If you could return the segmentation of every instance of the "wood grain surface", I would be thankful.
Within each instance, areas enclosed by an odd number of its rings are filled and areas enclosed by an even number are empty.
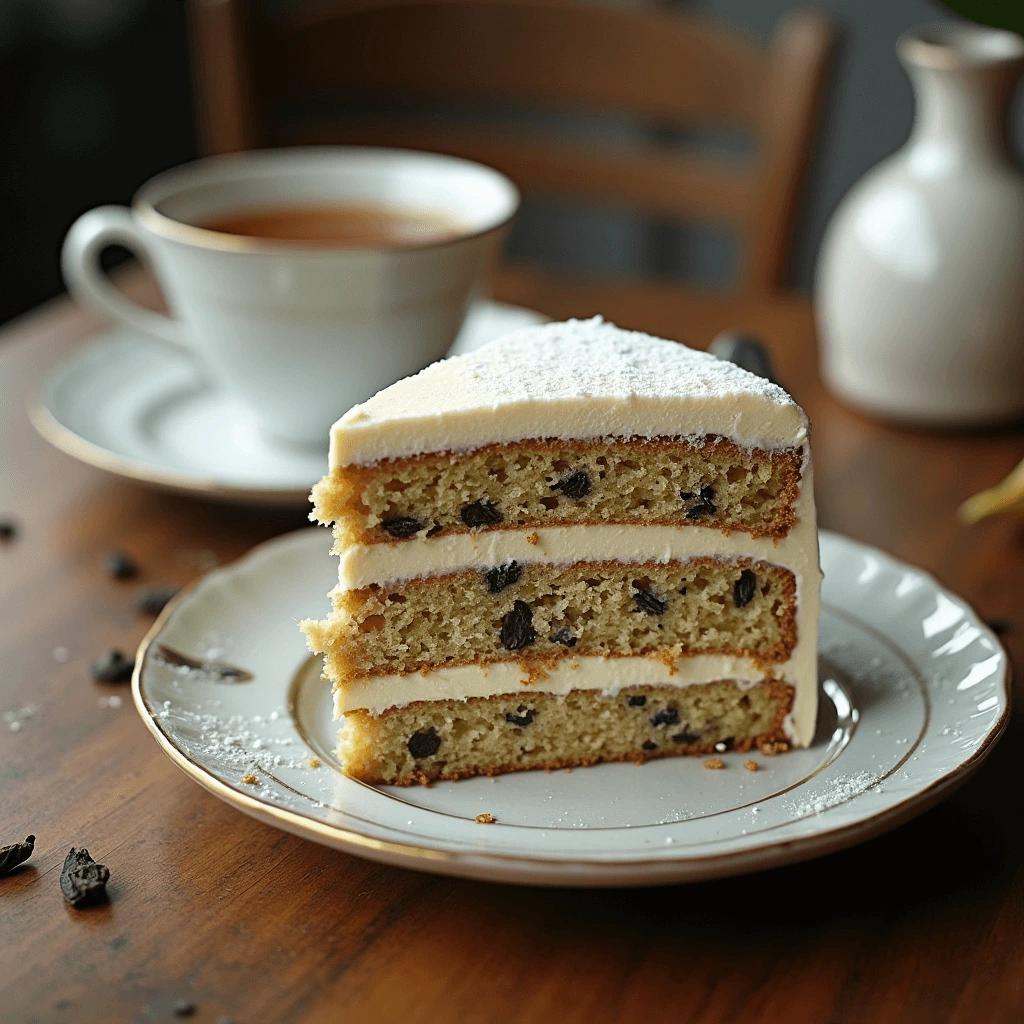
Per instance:
[[[316,846],[246,818],[187,780],[161,753],[132,709],[128,688],[94,683],[87,672],[90,659],[112,645],[131,652],[149,625],[131,606],[136,583],[106,579],[101,558],[110,547],[131,553],[144,569],[140,583],[185,583],[213,556],[224,563],[266,537],[304,525],[303,516],[217,506],[153,493],[76,463],[35,436],[24,411],[47,371],[100,325],[61,301],[0,333],[0,516],[18,520],[19,537],[0,546],[0,845],[36,834],[36,852],[29,865],[0,882],[0,1021],[11,1022],[173,1021],[176,1000],[194,1003],[193,1021],[278,1022],[701,1022],[991,1022],[1024,1020],[1024,889],[1019,718],[977,776],[942,805],[892,833],[843,853],[769,873],[696,885],[633,891],[534,890],[433,877],[381,866]],[[715,299],[684,308],[653,292],[645,302],[619,302],[613,313],[622,321],[703,346],[723,326],[743,326],[769,342],[781,377],[812,417],[821,523],[919,564],[1009,628],[1006,643],[1020,656],[1024,536],[1019,522],[1001,518],[967,530],[953,514],[961,499],[1005,474],[1024,454],[1021,432],[928,433],[877,424],[835,403],[817,382],[811,310],[803,299],[734,307]],[[111,870],[110,904],[78,913],[63,903],[57,879],[70,846],[84,846]],[[554,314],[591,313],[600,294],[555,295],[521,277],[502,280],[503,294]],[[1,713],[31,705],[38,711],[12,732]],[[122,707],[99,706],[101,698],[117,694]]]

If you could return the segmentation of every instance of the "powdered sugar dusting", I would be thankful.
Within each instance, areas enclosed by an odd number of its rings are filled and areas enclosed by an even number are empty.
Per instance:
[[[811,796],[794,803],[790,811],[790,818],[797,818],[820,814],[829,809],[843,803],[864,792],[877,783],[878,777],[867,770],[851,775],[840,774],[829,780]]]
[[[459,375],[493,396],[495,402],[594,396],[622,398],[657,397],[668,394],[724,398],[741,393],[758,395],[784,406],[795,404],[781,387],[713,355],[639,332],[624,330],[597,317],[587,320],[571,320],[522,329],[459,359]]]
[[[467,450],[481,445],[544,437],[577,438],[723,435],[739,444],[771,448],[804,444],[807,431],[806,417],[782,388],[729,362],[681,344],[622,329],[598,317],[536,326],[520,330],[466,355],[439,361],[413,376],[399,381],[348,412],[331,430],[331,467],[432,451]]]
[[[266,716],[256,715],[251,717],[238,714],[221,715],[215,712],[200,713],[182,708],[173,708],[169,700],[155,715],[161,722],[174,718],[179,730],[199,743],[203,748],[204,756],[219,767],[239,769],[254,766],[269,770],[279,766],[299,771],[308,765],[309,752],[305,745],[297,743],[290,734],[290,727],[282,710],[278,709]],[[282,721],[282,728],[275,730],[267,723]]]

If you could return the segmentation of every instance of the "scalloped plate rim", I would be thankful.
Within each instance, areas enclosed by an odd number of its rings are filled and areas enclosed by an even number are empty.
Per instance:
[[[659,857],[632,856],[596,861],[562,856],[548,857],[534,853],[513,855],[489,850],[451,851],[427,845],[383,839],[317,820],[233,788],[190,758],[162,729],[145,698],[143,678],[152,646],[175,616],[212,577],[231,574],[285,545],[324,531],[308,528],[261,543],[236,561],[199,579],[165,608],[139,646],[132,686],[136,709],[162,749],[178,767],[208,791],[245,813],[273,826],[345,852],[390,864],[445,875],[524,884],[564,886],[641,886],[700,880],[769,869],[838,851],[880,835],[926,811],[967,780],[981,766],[1007,727],[1011,713],[1010,660],[1000,642],[968,602],[941,586],[929,573],[865,544],[828,531],[820,531],[823,542],[867,553],[890,567],[911,573],[937,592],[963,607],[1003,660],[999,676],[1000,714],[977,744],[963,760],[926,785],[862,820],[740,849],[699,856]]]

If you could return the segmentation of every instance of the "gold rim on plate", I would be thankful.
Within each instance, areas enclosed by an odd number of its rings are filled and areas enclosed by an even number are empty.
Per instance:
[[[311,486],[303,489],[285,488],[247,488],[218,483],[210,479],[165,469],[155,469],[149,465],[116,453],[82,437],[57,419],[40,398],[28,406],[28,416],[34,428],[48,442],[59,450],[81,462],[117,476],[183,495],[202,496],[222,501],[287,508],[297,508],[308,504]]]
[[[161,612],[138,647],[132,679],[132,691],[135,707],[166,756],[192,779],[229,804],[258,819],[267,820],[290,832],[357,855],[378,854],[413,862],[427,870],[453,864],[527,865],[552,868],[565,867],[599,875],[591,884],[664,884],[675,868],[677,881],[687,878],[691,868],[700,868],[700,878],[705,878],[776,867],[836,851],[873,838],[925,812],[969,778],[987,758],[1009,723],[1012,703],[1010,659],[996,636],[990,637],[1004,657],[1003,673],[998,682],[1004,701],[1003,712],[971,756],[922,789],[870,818],[823,832],[739,850],[701,856],[593,860],[540,854],[516,855],[479,850],[465,852],[435,849],[427,845],[375,838],[355,830],[322,822],[295,811],[280,808],[232,787],[189,758],[164,734],[144,694],[142,678],[152,644],[201,581],[196,581],[183,589]],[[851,613],[828,606],[831,610],[881,639],[905,666],[911,663],[905,651],[872,626]],[[281,540],[275,537],[256,546],[239,559],[213,572],[229,572]],[[661,874],[642,880],[611,877],[647,867],[662,868]],[[927,727],[927,718],[913,746],[878,782],[898,771],[916,750]],[[528,879],[534,884],[567,884],[568,879],[557,877]],[[941,590],[936,580],[922,570],[915,570]],[[788,826],[792,822],[782,822],[765,831]],[[958,598],[979,619],[972,605]]]

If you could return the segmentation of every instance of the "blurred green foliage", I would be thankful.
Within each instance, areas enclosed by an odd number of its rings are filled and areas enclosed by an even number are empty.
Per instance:
[[[1024,35],[1024,2],[1020,0],[942,0],[945,6],[957,13],[978,23],[1003,29],[1007,29]]]

